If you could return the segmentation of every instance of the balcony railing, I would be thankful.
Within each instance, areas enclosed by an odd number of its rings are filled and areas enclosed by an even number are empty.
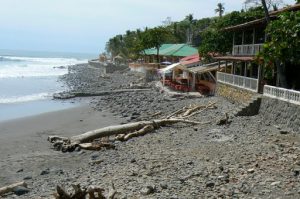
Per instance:
[[[263,44],[251,44],[249,45],[234,45],[233,48],[233,55],[236,56],[253,56],[259,53],[262,49]]]
[[[258,79],[251,78],[247,77],[240,76],[226,73],[218,72],[217,75],[217,81],[223,83],[235,86],[248,90],[256,92],[258,92]]]
[[[279,99],[285,101],[299,105],[300,105],[300,92],[298,91],[281,88],[267,85],[265,85],[264,88],[264,95],[268,97]]]

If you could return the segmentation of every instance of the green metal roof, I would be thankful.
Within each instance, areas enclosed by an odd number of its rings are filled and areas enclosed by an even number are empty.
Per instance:
[[[187,44],[164,44],[160,47],[159,51],[159,55],[164,56],[176,56],[183,57],[191,55],[199,53],[198,52],[198,50],[196,48],[192,47]],[[156,55],[157,51],[156,48],[149,48],[151,49],[146,49],[145,52],[146,55]]]

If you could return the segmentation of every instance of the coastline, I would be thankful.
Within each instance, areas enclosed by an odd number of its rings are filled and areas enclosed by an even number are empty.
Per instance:
[[[171,97],[155,88],[153,83],[144,83],[142,74],[129,71],[119,71],[100,77],[96,69],[77,65],[63,80],[77,92],[97,92],[138,87],[149,87],[144,92],[116,93],[107,95],[84,98],[88,105],[74,108],[11,121],[7,123],[0,123],[0,132],[5,132],[0,142],[0,186],[24,180],[28,185],[29,192],[17,198],[51,198],[57,185],[63,186],[67,191],[71,191],[72,184],[79,184],[83,189],[92,186],[98,186],[105,189],[105,196],[113,182],[117,191],[116,198],[231,198],[236,196],[240,198],[270,198],[292,196],[291,198],[299,198],[299,170],[294,163],[299,160],[300,135],[294,132],[281,133],[280,129],[273,123],[266,124],[264,115],[247,116],[230,118],[229,125],[220,125],[217,121],[237,105],[217,96],[196,98],[177,96]],[[192,116],[188,119],[205,123],[197,125],[191,125],[180,123],[161,127],[153,132],[124,142],[120,141],[113,141],[113,149],[102,148],[98,151],[78,150],[71,152],[54,151],[51,144],[47,140],[48,135],[70,136],[110,125],[164,118],[180,108],[195,105],[206,105],[212,102],[216,102],[216,107]],[[3,198],[15,198],[14,193],[10,193]]]

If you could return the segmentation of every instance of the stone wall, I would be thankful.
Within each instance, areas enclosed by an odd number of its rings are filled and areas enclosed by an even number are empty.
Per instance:
[[[88,62],[89,64],[90,65],[96,68],[102,69],[104,74],[107,73],[112,73],[116,71],[124,70],[128,68],[128,65],[122,64],[118,65],[111,63],[102,63],[98,61],[92,60]]]
[[[259,113],[264,119],[265,124],[270,125],[277,125],[283,129],[291,130],[295,132],[300,132],[300,106],[298,105],[283,101],[267,97],[263,97],[262,100],[260,108]]]
[[[243,89],[233,86],[226,84],[222,84],[224,83],[217,82],[216,91],[216,95],[221,96],[225,98],[231,102],[241,104],[247,102],[248,102],[258,93],[253,92]]]

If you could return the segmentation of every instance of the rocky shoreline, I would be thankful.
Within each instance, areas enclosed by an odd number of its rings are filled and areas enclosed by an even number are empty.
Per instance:
[[[263,118],[259,115],[248,117],[236,117],[231,120],[229,125],[217,125],[215,121],[236,106],[220,97],[187,98],[183,97],[172,97],[156,89],[152,83],[144,83],[143,74],[129,71],[118,71],[108,75],[103,75],[94,68],[90,68],[85,65],[70,66],[70,73],[61,78],[70,88],[70,92],[99,92],[120,89],[146,88],[150,89],[143,92],[118,93],[101,96],[90,97],[90,106],[96,111],[109,112],[122,123],[159,118],[168,115],[182,107],[193,104],[204,105],[210,102],[216,102],[217,109],[209,109],[198,115],[193,116],[192,120],[203,121],[214,121],[210,124],[190,126],[185,124],[178,124],[161,128],[152,133],[123,142],[115,142],[115,149],[102,149],[98,151],[79,151],[71,153],[64,153],[52,151],[49,143],[49,152],[54,153],[57,165],[51,165],[45,169],[34,179],[25,179],[31,187],[30,192],[17,198],[50,198],[57,184],[70,188],[72,184],[79,184],[84,187],[95,185],[102,187],[107,190],[113,182],[117,191],[116,198],[237,198],[300,198],[300,138],[299,134],[281,131],[280,127],[270,123],[265,124]],[[7,195],[7,198],[15,198],[15,195]]]

